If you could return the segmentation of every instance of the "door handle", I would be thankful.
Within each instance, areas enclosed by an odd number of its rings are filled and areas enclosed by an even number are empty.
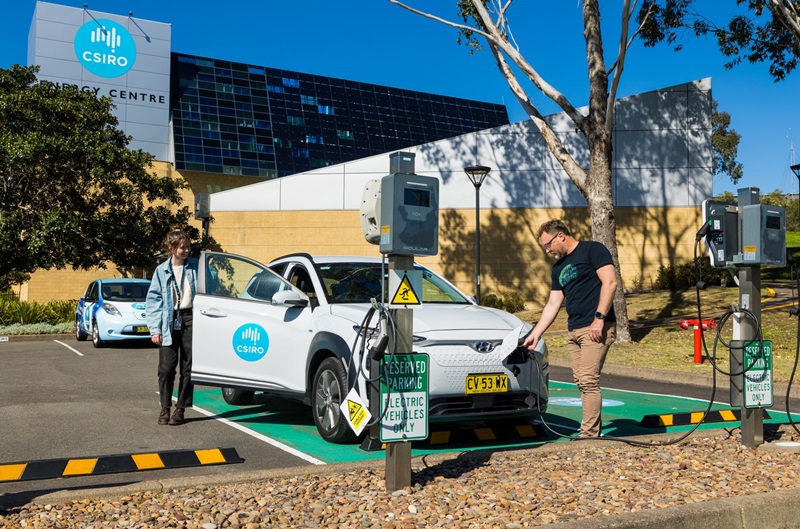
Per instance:
[[[218,309],[211,308],[209,309],[202,309],[199,311],[202,315],[214,318],[218,318],[227,317],[227,314],[223,312]]]

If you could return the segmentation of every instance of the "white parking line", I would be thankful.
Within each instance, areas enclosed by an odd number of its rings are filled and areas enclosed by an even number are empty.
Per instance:
[[[80,356],[84,356],[82,353],[70,346],[58,340],[53,340],[54,342],[59,344],[67,348],[75,353]]]
[[[327,463],[311,456],[273,439],[253,431],[236,423],[197,406],[192,406],[193,409],[207,416],[222,422],[227,425],[239,430],[259,440],[276,447],[297,457],[307,461],[315,465],[326,465]],[[173,396],[173,403],[178,400]]]

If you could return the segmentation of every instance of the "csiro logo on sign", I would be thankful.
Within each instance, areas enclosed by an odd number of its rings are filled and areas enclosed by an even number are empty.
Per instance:
[[[111,78],[122,76],[132,68],[137,55],[135,42],[128,30],[121,25],[113,21],[105,19],[90,20],[78,29],[74,42],[75,53],[80,62],[89,72],[100,77]]]
[[[254,362],[259,360],[265,356],[269,347],[269,338],[267,333],[264,328],[257,324],[249,323],[240,327],[235,331],[232,342],[233,348],[236,354],[242,359],[249,362]]]

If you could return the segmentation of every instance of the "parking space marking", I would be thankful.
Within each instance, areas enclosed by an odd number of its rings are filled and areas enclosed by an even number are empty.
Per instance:
[[[75,353],[80,356],[85,356],[82,353],[70,346],[58,340],[53,340],[54,342],[59,344],[67,348]]]
[[[327,463],[312,456],[304,453],[276,440],[254,431],[244,426],[238,424],[215,413],[193,405],[192,409],[211,418],[219,421],[244,433],[293,455],[315,465],[326,465]],[[173,396],[173,402],[178,400]]]

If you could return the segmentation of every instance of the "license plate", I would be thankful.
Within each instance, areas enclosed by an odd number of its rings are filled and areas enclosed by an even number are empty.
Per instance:
[[[149,330],[147,326],[135,326],[134,325],[133,330],[135,333],[145,333],[149,332]]]
[[[508,391],[508,378],[506,374],[481,374],[477,375],[467,375],[466,380],[466,394],[502,393]]]

